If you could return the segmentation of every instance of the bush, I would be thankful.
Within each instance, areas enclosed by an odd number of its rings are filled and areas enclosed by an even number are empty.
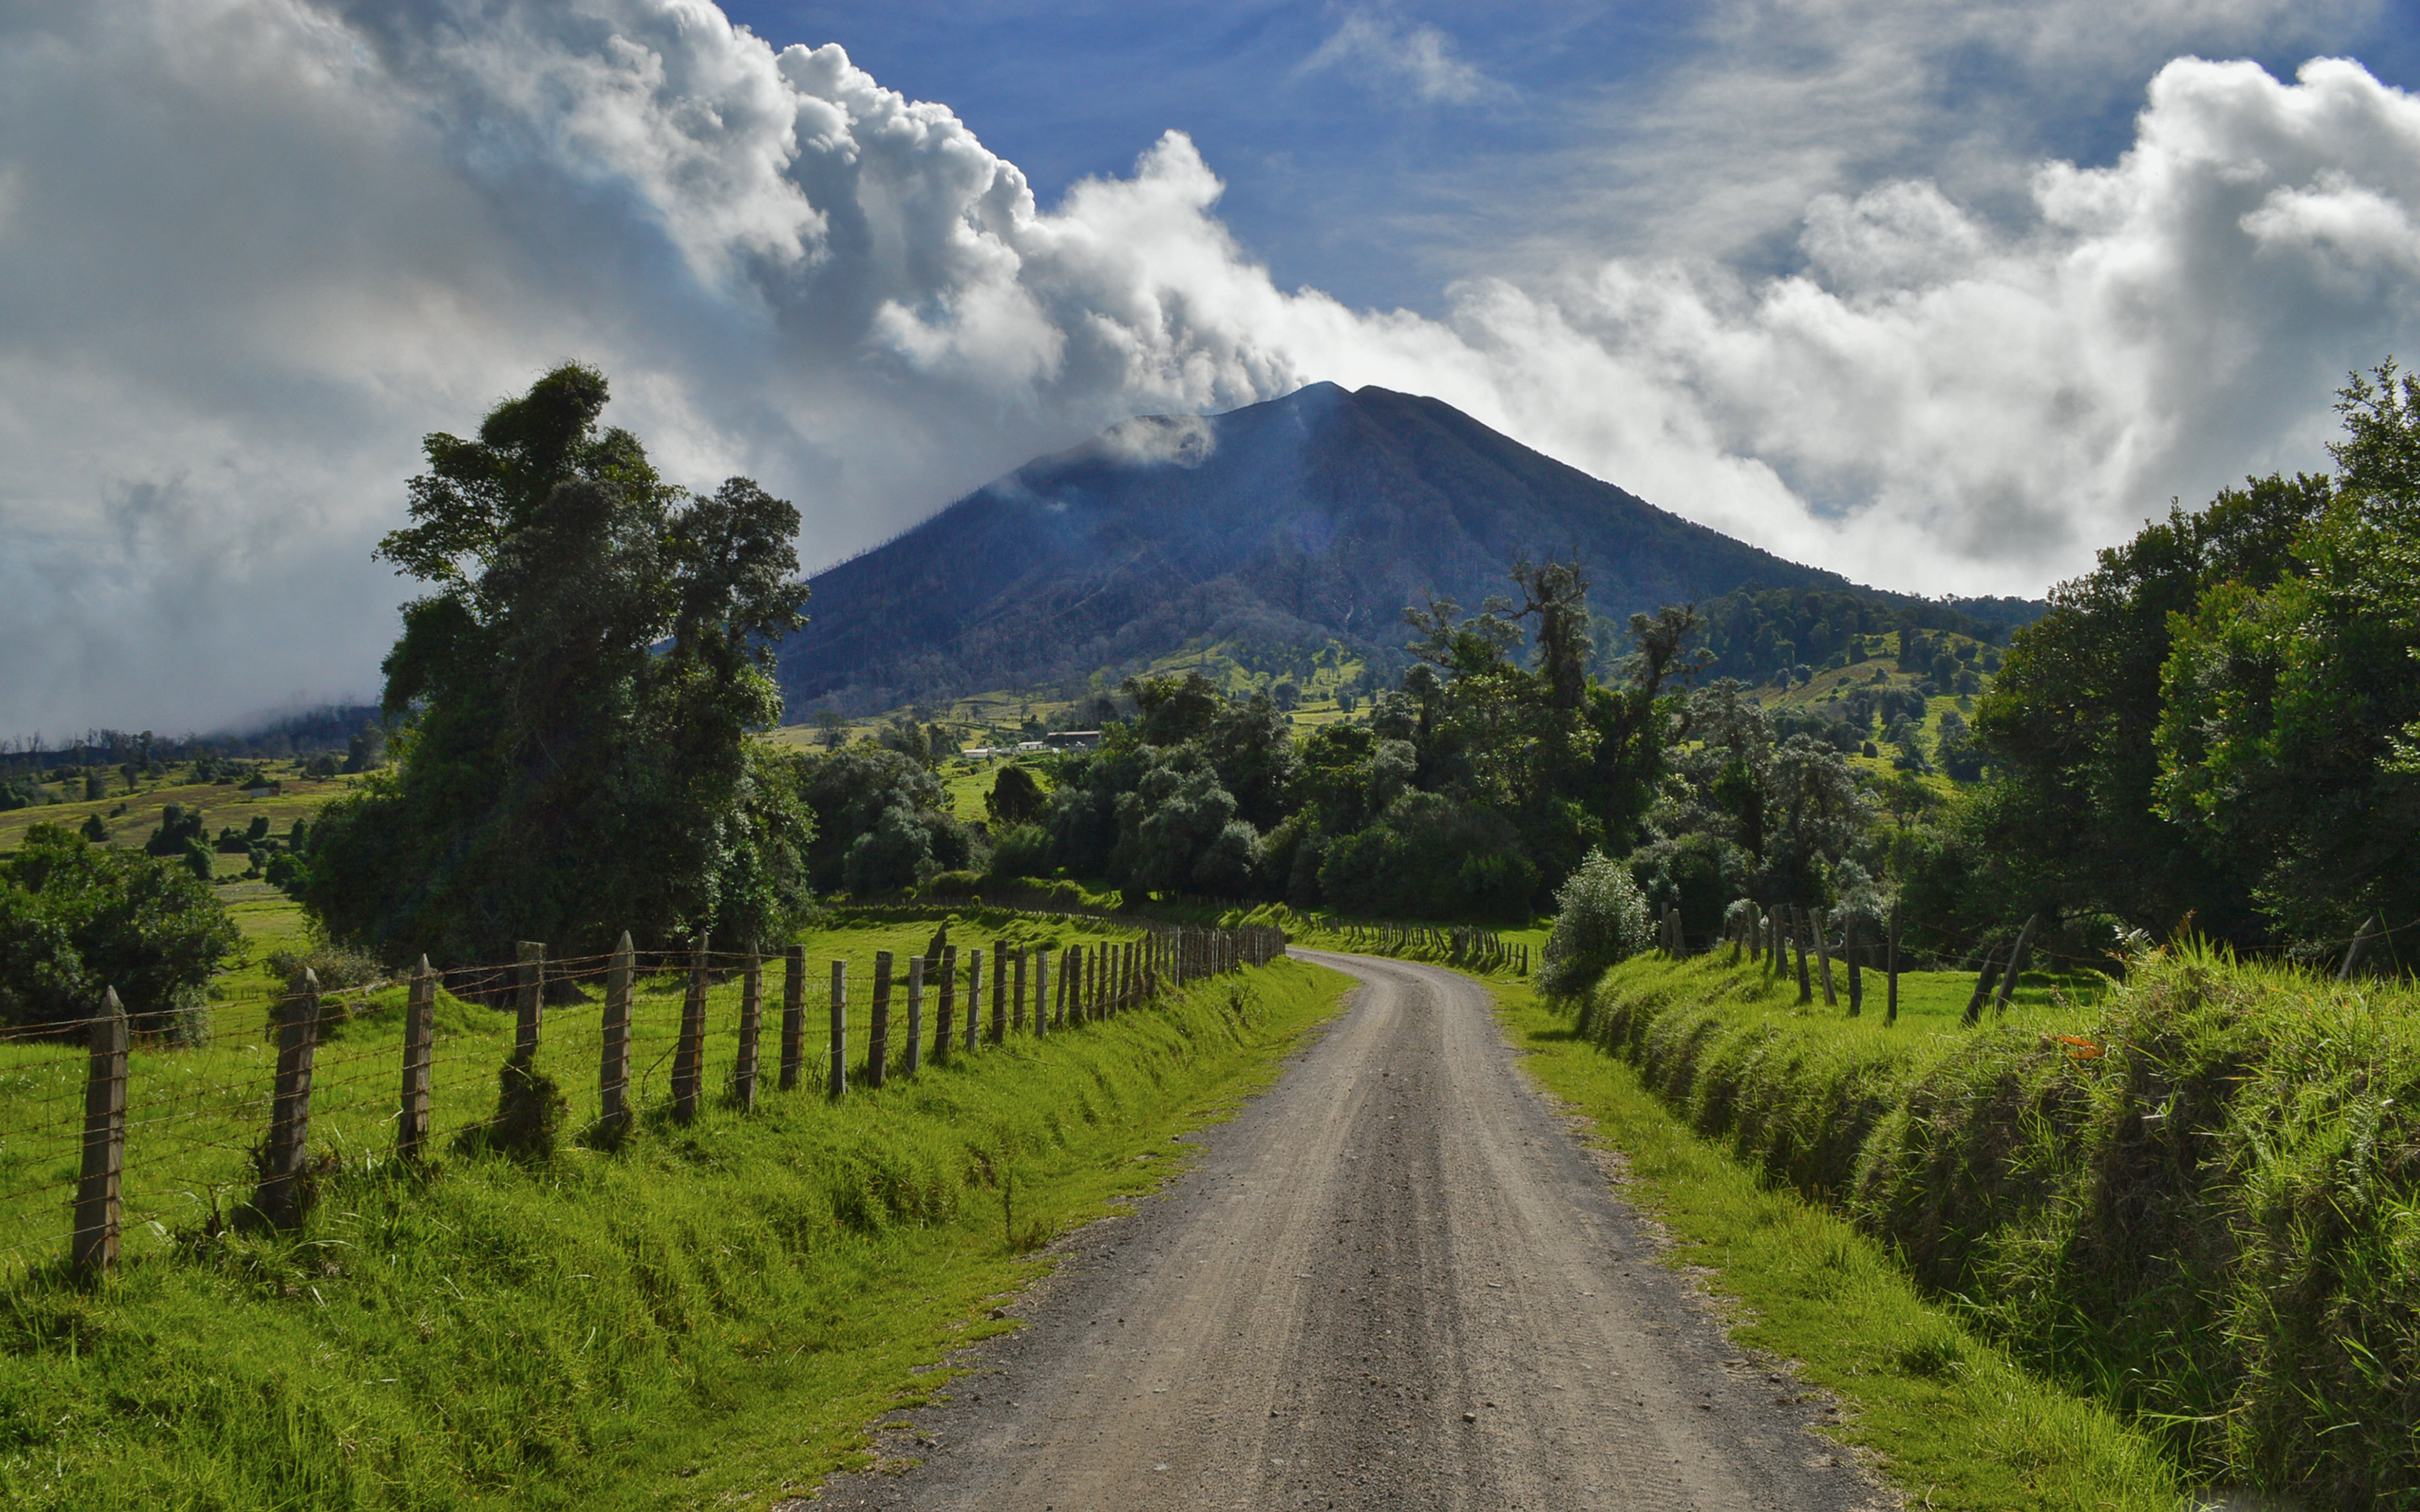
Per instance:
[[[1648,903],[1624,865],[1592,849],[1557,893],[1557,918],[1543,952],[1542,988],[1550,997],[1572,998],[1588,992],[1608,967],[1647,949],[1652,933]]]
[[[1051,841],[1048,831],[1037,824],[1024,822],[998,834],[988,872],[995,877],[1030,877],[1047,875],[1050,870],[1049,857]]]
[[[291,982],[305,968],[312,970],[321,989],[331,991],[365,986],[382,980],[388,975],[379,961],[365,952],[323,942],[301,950],[287,949],[272,950],[264,963],[264,972],[282,982]]]
[[[241,943],[238,930],[208,886],[172,863],[127,851],[98,847],[60,826],[39,825],[28,830],[22,849],[0,863],[0,1024],[30,1024],[85,1018],[97,1011],[105,989],[114,986],[125,1010],[146,1029],[196,1034],[206,983],[220,960]]]

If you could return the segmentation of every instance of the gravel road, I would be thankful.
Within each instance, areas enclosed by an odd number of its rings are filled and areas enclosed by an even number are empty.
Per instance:
[[[1827,1409],[1770,1365],[1741,1358],[1675,1273],[1653,1262],[1646,1229],[1518,1066],[1480,988],[1457,975],[1404,962],[1295,950],[1359,980],[1354,1003],[1266,1094],[1201,1137],[1208,1153],[1160,1196],[1074,1237],[1058,1272],[1008,1308],[1030,1326],[968,1351],[974,1372],[876,1442],[887,1467],[826,1483],[820,1506],[1044,1512],[1290,1507],[1840,1509],[1900,1504],[1807,1429]]]

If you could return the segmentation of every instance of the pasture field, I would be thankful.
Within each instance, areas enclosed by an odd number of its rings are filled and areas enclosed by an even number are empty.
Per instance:
[[[251,799],[230,784],[180,782],[145,783],[130,794],[116,776],[109,778],[110,794],[102,799],[45,804],[0,812],[0,851],[15,850],[31,825],[47,823],[76,830],[91,814],[100,813],[108,828],[108,844],[140,847],[159,826],[164,808],[173,802],[190,810],[201,809],[209,836],[214,838],[222,827],[246,828],[256,816],[268,818],[272,835],[283,840],[296,819],[310,820],[328,802],[348,791],[358,777],[307,778],[273,768],[271,774],[282,790],[277,794]],[[244,855],[215,856],[222,876],[240,872],[247,864]]]
[[[867,968],[874,949],[922,950],[935,919],[843,927],[806,937],[814,965],[808,1088],[777,1091],[779,975],[773,974],[764,1086],[752,1113],[711,1094],[693,1124],[671,1122],[663,1097],[678,980],[645,978],[636,1007],[639,1127],[612,1152],[577,1140],[595,1105],[597,1002],[551,1005],[539,1065],[569,1103],[558,1153],[523,1163],[457,1138],[492,1113],[511,1021],[485,1006],[440,998],[434,1151],[417,1167],[391,1155],[401,995],[391,986],[359,993],[323,1047],[312,1127],[319,1200],[295,1234],[262,1234],[225,1221],[248,1183],[243,1162],[264,1113],[266,999],[222,1001],[209,1047],[137,1053],[132,1101],[173,1088],[181,1123],[135,1127],[128,1146],[129,1258],[116,1278],[88,1289],[42,1261],[0,1282],[0,1498],[26,1507],[755,1506],[809,1489],[833,1466],[864,1462],[865,1426],[879,1413],[910,1412],[949,1381],[948,1350],[1005,1327],[995,1304],[1047,1267],[1050,1238],[1154,1186],[1184,1163],[1183,1132],[1222,1116],[1341,1002],[1343,978],[1293,961],[1219,980],[1109,1021],[957,1054],[909,1077],[895,1074],[905,1003],[895,993],[892,1082],[834,1102],[820,1091],[828,962],[849,961],[853,1038],[861,1054]],[[8,1182],[73,1171],[35,1149],[35,1100],[77,1084],[73,1051],[18,1045],[5,1061]],[[951,933],[961,949],[1016,936],[1091,944],[1116,937],[1080,923],[967,917]],[[726,980],[711,993],[706,1087],[728,1085],[738,988]],[[10,1244],[58,1215],[38,1205],[7,1209]]]
[[[168,1246],[173,1231],[225,1217],[251,1193],[251,1149],[268,1121],[274,1016],[283,987],[263,964],[272,950],[302,948],[299,907],[273,893],[235,906],[252,965],[222,976],[207,1012],[209,1042],[194,1048],[142,1043],[130,1062],[125,1197],[129,1253]],[[0,1042],[0,1265],[14,1270],[53,1257],[67,1229],[63,1196],[76,1180],[85,1056],[74,1043]],[[314,1085],[313,1142],[339,1159],[373,1158],[392,1146],[399,1103],[403,985],[398,982],[327,995]],[[892,1064],[903,1058],[907,1018],[907,958],[926,949],[937,919],[853,924],[800,935],[808,953],[806,1051],[818,1087],[828,1061],[830,963],[847,965],[848,1042],[861,1077],[876,951],[897,958],[891,1011]],[[497,1072],[512,1049],[512,1014],[458,999],[441,989],[432,1074],[432,1136],[441,1144],[483,1126],[497,1111]],[[583,1002],[549,1005],[536,1069],[563,1088],[567,1131],[586,1128],[598,1115],[603,960],[551,962],[550,973],[575,981]],[[637,1106],[665,1101],[687,976],[676,966],[638,978],[632,1009],[631,1100]],[[1065,945],[1122,942],[1138,936],[1081,919],[1044,921],[1001,915],[989,929],[977,917],[955,923],[952,943],[985,950],[985,1031],[989,1030],[989,954],[1000,946],[1050,949],[1054,966]],[[742,997],[737,956],[721,953],[708,995],[707,1087],[730,1084]],[[765,1086],[770,1088],[778,1066],[783,962],[775,955],[764,966],[767,1023],[761,1039]],[[929,1061],[939,1006],[938,983],[925,988],[922,1057]]]

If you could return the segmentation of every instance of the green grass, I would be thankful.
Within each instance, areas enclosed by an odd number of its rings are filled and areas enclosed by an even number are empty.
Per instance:
[[[167,1245],[164,1232],[227,1213],[250,1193],[250,1149],[266,1121],[274,1048],[270,1026],[283,984],[262,968],[223,976],[209,1010],[209,1040],[204,1047],[140,1046],[131,1057],[125,1202],[132,1222],[127,1245],[137,1254]],[[55,1253],[70,1225],[63,1195],[77,1178],[85,1054],[73,1044],[0,1044],[0,1273]],[[399,1101],[403,987],[334,995],[314,1073],[314,1143],[345,1158],[391,1148]],[[907,1023],[907,958],[925,950],[939,916],[870,923],[858,919],[800,937],[808,952],[806,1057],[816,1078],[827,1061],[830,963],[846,963],[852,1075],[860,1074],[870,1025],[874,954],[890,950],[897,960],[892,1011],[892,1063],[903,1060]],[[497,1071],[511,1049],[512,1016],[441,995],[432,1072],[432,1129],[441,1144],[489,1119],[497,1110]],[[588,1001],[548,1007],[537,1068],[566,1093],[567,1127],[582,1129],[599,1115],[602,961],[557,962],[555,970],[574,975]],[[639,978],[632,1011],[631,1084],[639,1101],[666,1097],[686,977],[671,972]],[[1051,949],[1053,981],[1065,945],[1133,940],[1137,934],[1089,920],[1043,920],[994,914],[949,915],[955,945],[985,950],[985,1027],[989,1027],[989,955],[1001,944]],[[743,987],[733,974],[709,987],[706,1086],[726,1086],[735,1061]],[[766,965],[761,1057],[768,1087],[777,1067],[782,962]],[[939,1000],[937,982],[926,991],[922,1055],[929,1059]],[[256,959],[300,937],[262,925]]]
[[[396,1066],[391,993],[343,1027],[313,1142],[327,1159],[318,1206],[295,1236],[256,1236],[173,1214],[157,1231],[138,1222],[119,1277],[88,1292],[46,1267],[0,1288],[0,1497],[31,1507],[761,1506],[862,1457],[863,1428],[878,1412],[911,1408],[946,1377],[930,1369],[950,1349],[997,1330],[990,1304],[1039,1272],[1035,1244],[1165,1178],[1182,1158],[1170,1136],[1219,1116],[1273,1075],[1287,1048],[1341,1003],[1342,978],[1283,961],[1267,969],[1202,984],[1183,1000],[1034,1041],[1028,1036],[837,1103],[813,1092],[764,1093],[752,1116],[716,1102],[687,1129],[667,1122],[657,1067],[640,1131],[615,1154],[573,1147],[533,1167],[448,1148],[442,1135],[489,1109],[505,1034],[500,1014],[448,1000],[441,1007],[439,1161],[414,1172],[385,1153]],[[551,1009],[546,1057],[582,1111],[581,1009]],[[930,921],[810,941],[814,960],[923,946]],[[727,987],[718,988],[709,1086],[722,1085],[731,1045]],[[131,1202],[160,1202],[140,1142],[129,1143]],[[178,1052],[145,1055],[133,1072],[137,1101]],[[207,1057],[251,1057],[232,1022]],[[669,982],[650,984],[642,1015],[660,1024]]]
[[[250,799],[233,785],[148,780],[131,794],[114,774],[109,779],[109,795],[98,801],[76,799],[0,812],[0,850],[12,850],[22,843],[24,832],[35,824],[51,824],[76,830],[92,813],[101,815],[109,832],[109,844],[140,847],[158,826],[164,808],[171,803],[203,810],[209,839],[225,826],[244,830],[256,815],[269,819],[272,836],[283,841],[296,818],[310,819],[329,801],[343,795],[357,778],[303,778],[288,764],[269,764],[269,775],[282,786],[280,794]],[[214,856],[223,875],[242,872],[248,861],[242,854]]]
[[[1528,982],[1494,984],[1504,1024],[1542,1086],[1593,1121],[1591,1136],[1621,1154],[1630,1196],[1663,1223],[1674,1241],[1667,1264],[1708,1268],[1707,1286],[1739,1309],[1732,1335],[1743,1345],[1796,1362],[1802,1380],[1839,1396],[1846,1409],[1832,1436],[1873,1452],[1913,1505],[1950,1508],[2133,1508],[2175,1512],[2181,1490],[2153,1441],[2109,1412],[2026,1372],[1947,1308],[1921,1296],[1884,1246],[1844,1219],[1768,1184],[1674,1118],[1630,1066],[1580,1037],[1569,1016],[1545,1008]]]
[[[2403,1506],[2420,1495],[2420,993],[2397,984],[2335,982],[2184,945],[2136,956],[2124,982],[2089,1000],[2079,982],[2030,979],[2008,1018],[1960,1028],[1967,979],[1953,974],[1910,982],[1900,1025],[1799,1007],[1794,994],[1720,955],[1679,963],[1645,957],[1611,970],[1574,1026],[1582,1040],[1615,1052],[1673,1115],[1758,1176],[1826,1207],[1880,1242],[1907,1274],[2026,1365],[2149,1428],[2194,1478],[2300,1496],[2321,1507]]]

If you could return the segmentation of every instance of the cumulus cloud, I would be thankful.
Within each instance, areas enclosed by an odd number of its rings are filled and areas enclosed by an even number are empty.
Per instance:
[[[1334,30],[1295,71],[1297,79],[1331,70],[1356,76],[1378,87],[1408,87],[1421,100],[1466,104],[1498,87],[1482,71],[1458,55],[1451,38],[1431,24],[1406,24],[1390,15],[1362,8],[1348,11]]]
[[[1082,181],[1051,206],[946,108],[889,91],[835,47],[774,51],[700,0],[131,1],[12,8],[0,23],[0,439],[14,465],[0,480],[0,728],[207,724],[296,695],[371,692],[403,588],[367,560],[376,536],[396,524],[423,431],[470,428],[487,406],[567,356],[599,363],[614,379],[613,419],[646,437],[670,476],[703,486],[741,471],[802,505],[811,563],[858,550],[1001,471],[1140,413],[1197,414],[1275,396],[1314,378],[1431,393],[1535,446],[1716,528],[1869,581],[1925,591],[2037,592],[2177,493],[2196,499],[2247,471],[2319,464],[2342,370],[2411,344],[2420,276],[2420,105],[2348,61],[2316,61],[2288,83],[2249,65],[2175,60],[2153,77],[2130,150],[2102,166],[2036,161],[2017,211],[1983,208],[1938,176],[1896,176],[1801,199],[1788,270],[1760,274],[1715,256],[1596,255],[1456,285],[1443,316],[1353,310],[1314,290],[1282,290],[1218,220],[1218,178],[1183,134],[1164,136],[1125,177]],[[1121,441],[1183,455],[1183,424],[1120,431]]]

